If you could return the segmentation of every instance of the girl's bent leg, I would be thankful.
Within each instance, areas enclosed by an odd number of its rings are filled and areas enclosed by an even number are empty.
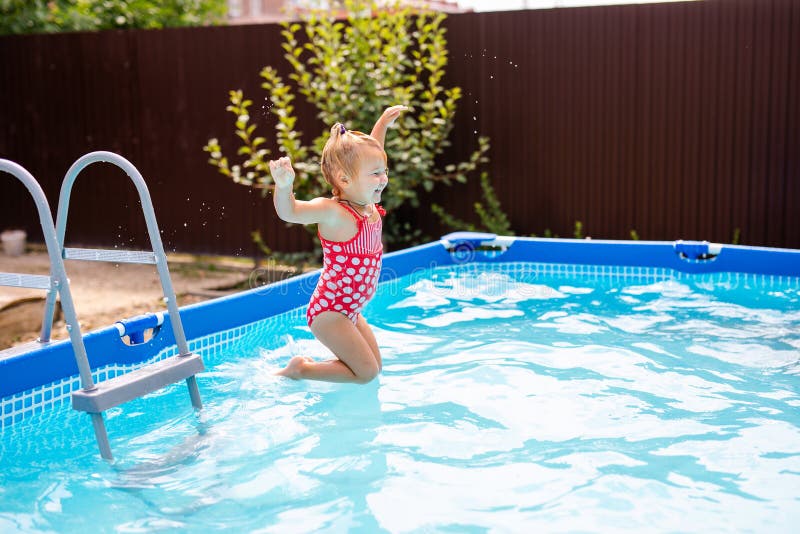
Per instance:
[[[369,345],[377,362],[379,371],[382,370],[382,360],[380,350],[374,334],[371,328],[363,316],[364,315],[359,315],[356,327],[362,335]]]
[[[301,378],[334,382],[342,382],[367,383],[376,377],[380,369],[372,348],[360,330],[344,315],[334,312],[324,312],[317,316],[311,326],[311,330],[317,338],[336,355],[338,359],[321,362],[315,362],[303,357],[294,357],[286,368],[276,374],[297,379]]]

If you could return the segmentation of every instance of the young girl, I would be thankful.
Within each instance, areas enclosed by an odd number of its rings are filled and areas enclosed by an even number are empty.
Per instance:
[[[377,204],[388,181],[387,157],[383,146],[387,129],[406,107],[394,106],[385,110],[376,123],[370,135],[355,131],[348,131],[340,122],[334,125],[322,153],[321,167],[324,179],[333,189],[333,198],[316,198],[310,201],[295,200],[292,190],[295,174],[288,156],[269,163],[274,183],[274,206],[279,217],[288,222],[306,224],[316,223],[324,255],[322,273],[308,306],[307,319],[312,333],[337,356],[333,360],[317,362],[308,357],[296,356],[277,374],[295,379],[306,379],[365,384],[375,378],[382,368],[381,354],[373,332],[360,312],[375,292],[381,268],[382,244],[381,237],[383,209]]]

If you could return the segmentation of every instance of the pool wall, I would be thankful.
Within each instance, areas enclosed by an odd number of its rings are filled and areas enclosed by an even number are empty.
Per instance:
[[[635,270],[656,268],[690,274],[729,273],[781,279],[800,277],[800,250],[794,250],[726,245],[720,247],[701,243],[519,238],[499,238],[495,242],[507,244],[507,250],[482,250],[471,245],[459,248],[459,239],[445,237],[441,240],[384,255],[380,282],[384,282],[430,268],[473,262],[535,262],[548,264],[623,267]],[[69,340],[53,342],[26,352],[11,350],[0,353],[0,430],[27,416],[62,401],[79,386],[77,367]],[[183,307],[180,312],[186,335],[194,351],[197,344],[190,342],[305,306],[318,280],[319,270],[299,276],[225,297]],[[124,373],[146,362],[174,354],[175,340],[167,317],[148,342],[130,345],[124,342],[117,327],[111,326],[88,333],[84,337],[90,363],[99,380]],[[119,321],[129,325],[146,322],[141,317]],[[480,234],[488,239],[473,242],[492,245],[494,235]],[[710,248],[715,253],[703,260]]]

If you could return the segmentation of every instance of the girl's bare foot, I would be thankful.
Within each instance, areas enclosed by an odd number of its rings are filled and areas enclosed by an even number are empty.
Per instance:
[[[290,361],[285,368],[275,373],[277,375],[297,380],[302,378],[302,373],[304,365],[309,362],[313,362],[313,358],[306,356],[294,356]]]

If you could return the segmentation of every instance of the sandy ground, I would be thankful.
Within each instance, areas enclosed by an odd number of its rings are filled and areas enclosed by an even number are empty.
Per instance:
[[[82,331],[86,332],[113,324],[117,320],[137,315],[166,309],[157,272],[154,265],[112,264],[101,262],[67,260],[65,264],[77,313]],[[241,283],[246,286],[254,267],[252,260],[172,254],[168,256],[172,282],[180,306],[235,292],[230,287]],[[45,290],[0,287],[0,350],[37,339],[43,315]],[[44,249],[34,250],[29,249],[23,256],[9,256],[0,251],[0,273],[49,274],[49,259]],[[66,339],[67,335],[63,318],[59,316],[53,327],[52,339]]]

